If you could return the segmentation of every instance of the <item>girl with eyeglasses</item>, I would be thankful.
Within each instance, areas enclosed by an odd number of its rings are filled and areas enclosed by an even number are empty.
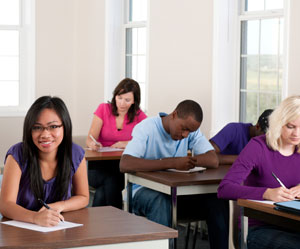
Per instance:
[[[25,116],[23,131],[23,141],[14,145],[10,148],[6,154],[0,201],[0,211],[3,216],[16,220],[33,223],[43,226],[54,226],[64,219],[61,213],[87,207],[89,200],[89,194],[86,162],[84,156],[84,150],[79,146],[72,142],[72,125],[69,113],[65,104],[60,98],[47,96],[39,97],[32,105]],[[43,203],[49,204],[50,209],[44,208]]]

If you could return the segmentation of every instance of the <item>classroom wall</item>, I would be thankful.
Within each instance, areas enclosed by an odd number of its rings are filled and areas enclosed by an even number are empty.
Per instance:
[[[68,106],[74,126],[74,135],[86,135],[90,125],[93,112],[99,103],[104,101],[105,57],[105,0],[42,0],[36,2],[36,97],[47,94],[56,95],[62,97]],[[211,127],[212,93],[211,83],[212,79],[213,27],[213,1],[199,0],[189,0],[185,1],[173,0],[151,0],[149,4],[150,9],[149,24],[149,66],[148,70],[149,84],[148,112],[149,116],[157,115],[159,111],[171,112],[179,101],[187,98],[196,100],[202,105],[204,112],[204,121],[202,125],[202,130],[208,137]],[[298,81],[300,74],[298,69],[300,54],[300,33],[298,26],[300,19],[300,1],[291,0],[288,51],[289,77],[288,94],[300,94],[300,85]],[[0,167],[3,162],[4,156],[9,146],[21,140],[23,117],[0,117],[1,126],[0,133],[1,140],[0,147]]]
[[[202,107],[204,112],[204,120],[202,126],[202,130],[205,134],[209,133],[211,122],[211,100],[212,58],[212,51],[213,1],[197,0],[189,0],[184,2],[177,0],[166,0],[162,1],[156,0],[150,0],[149,30],[149,92],[148,105],[149,115],[157,115],[158,111],[171,112],[179,102],[185,99],[192,99],[198,101]]]

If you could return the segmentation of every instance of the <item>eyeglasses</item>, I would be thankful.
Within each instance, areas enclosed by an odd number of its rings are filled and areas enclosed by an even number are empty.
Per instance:
[[[42,133],[45,129],[46,130],[50,132],[56,132],[57,130],[63,126],[63,124],[59,125],[51,125],[46,127],[40,126],[33,126],[32,128],[32,132],[38,133]]]

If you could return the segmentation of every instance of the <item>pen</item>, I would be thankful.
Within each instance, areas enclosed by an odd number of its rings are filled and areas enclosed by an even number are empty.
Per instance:
[[[273,177],[274,177],[283,188],[287,188],[286,187],[276,175],[272,172]]]
[[[97,141],[96,140],[91,134],[89,136],[96,144],[100,146],[101,144]]]
[[[42,199],[38,198],[38,200],[45,208],[50,209],[51,209]],[[65,222],[61,219],[60,217],[60,221]]]

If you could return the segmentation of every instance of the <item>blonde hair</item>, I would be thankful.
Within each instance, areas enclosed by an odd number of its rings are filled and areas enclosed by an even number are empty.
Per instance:
[[[291,96],[283,100],[280,104],[272,113],[269,117],[269,128],[266,134],[266,140],[269,147],[276,151],[278,151],[282,144],[281,133],[283,126],[284,126],[300,117],[300,96],[298,95],[296,96]],[[300,153],[300,144],[298,144],[297,147],[297,152]]]

